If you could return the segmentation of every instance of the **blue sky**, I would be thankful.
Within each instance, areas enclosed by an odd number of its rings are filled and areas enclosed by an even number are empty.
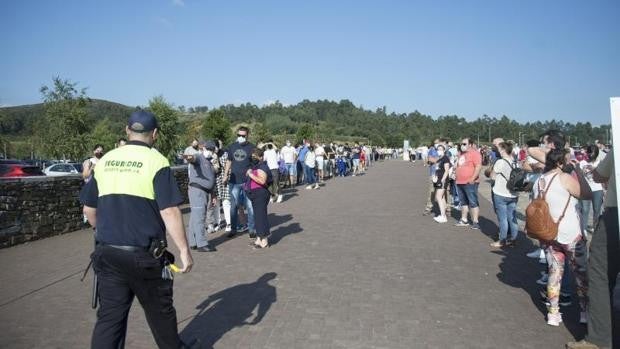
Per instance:
[[[0,105],[18,105],[41,102],[39,88],[57,75],[88,87],[88,96],[132,105],[145,105],[151,97],[161,94],[175,105],[194,106],[249,102],[260,105],[276,100],[291,105],[305,99],[349,100],[370,110],[386,105],[388,111],[409,112],[416,110],[434,116],[454,114],[470,119],[486,114],[493,116],[507,115],[519,121],[545,120],[554,118],[572,122],[589,121],[596,125],[609,122],[609,96],[620,96],[620,1],[506,1],[502,0],[476,1],[202,1],[195,0],[103,1],[91,0],[0,1]]]

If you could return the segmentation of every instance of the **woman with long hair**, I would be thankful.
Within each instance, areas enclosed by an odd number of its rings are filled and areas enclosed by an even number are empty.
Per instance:
[[[558,327],[562,320],[562,316],[559,310],[559,301],[561,282],[564,272],[565,259],[567,260],[575,277],[577,293],[580,299],[581,316],[580,314],[580,323],[587,323],[587,283],[586,260],[587,256],[586,245],[580,226],[580,215],[578,211],[578,199],[591,199],[592,194],[583,172],[576,162],[569,161],[570,153],[565,149],[553,149],[547,154],[544,172],[534,184],[534,197],[538,197],[543,193],[549,208],[549,213],[554,222],[558,223],[558,234],[553,240],[545,242],[546,246],[546,255],[549,271],[549,276],[547,284],[547,296],[549,303],[547,318],[547,324]],[[576,178],[569,173],[574,170]]]
[[[516,215],[516,209],[518,198],[517,193],[509,190],[506,185],[510,176],[511,172],[515,166],[513,156],[512,158],[513,142],[502,142],[497,145],[500,157],[495,162],[493,166],[492,179],[496,180],[492,190],[493,194],[493,202],[499,225],[499,237],[498,241],[492,242],[490,247],[498,248],[515,245],[514,244],[518,236],[518,227]],[[507,236],[510,230],[510,237]]]
[[[446,189],[448,189],[449,183],[448,178],[451,165],[450,159],[446,151],[444,145],[436,145],[438,158],[435,164],[436,166],[436,171],[433,179],[434,181],[433,186],[436,188],[435,193],[435,198],[439,208],[440,214],[433,219],[439,223],[446,223],[447,221],[446,211],[447,207],[446,194]]]

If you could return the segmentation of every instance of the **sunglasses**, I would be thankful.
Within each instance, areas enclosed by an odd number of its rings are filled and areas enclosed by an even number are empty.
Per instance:
[[[237,134],[238,137],[247,137],[247,134]]]
[[[461,145],[468,145],[468,143],[461,143]]]

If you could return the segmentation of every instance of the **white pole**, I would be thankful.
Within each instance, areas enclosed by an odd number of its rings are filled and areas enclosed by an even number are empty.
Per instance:
[[[618,185],[620,182],[620,149],[616,143],[616,141],[620,140],[620,97],[614,97],[610,98],[611,120],[611,138],[610,143],[613,144],[612,149],[614,158],[615,170],[614,174],[616,181],[616,198],[618,198],[619,191],[618,189]],[[620,215],[618,218],[620,225]]]

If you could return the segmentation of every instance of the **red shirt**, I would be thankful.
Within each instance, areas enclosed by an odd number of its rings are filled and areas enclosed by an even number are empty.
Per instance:
[[[456,184],[467,184],[474,174],[476,165],[481,166],[482,162],[482,158],[480,153],[474,149],[471,149],[459,156],[458,162],[456,170]],[[477,175],[475,182],[479,183],[479,178]]]

